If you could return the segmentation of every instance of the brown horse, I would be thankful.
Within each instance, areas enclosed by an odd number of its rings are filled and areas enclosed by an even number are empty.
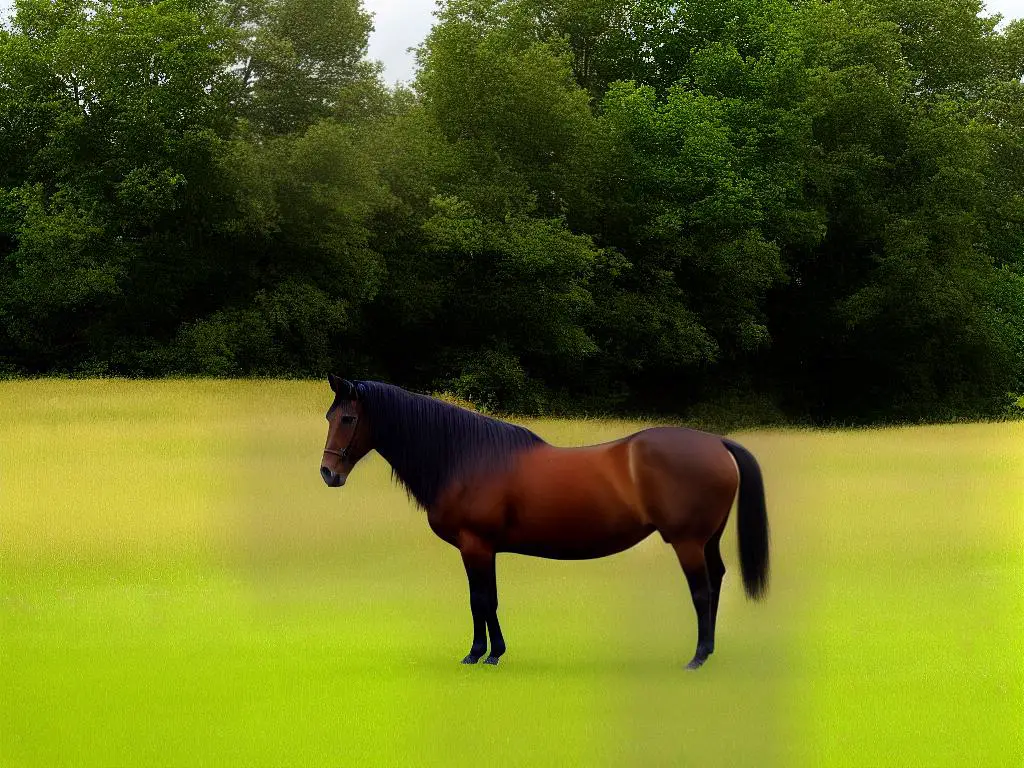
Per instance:
[[[558,559],[588,559],[610,555],[630,548],[655,531],[674,548],[687,580],[697,614],[698,644],[688,668],[699,668],[714,650],[715,624],[724,566],[718,546],[734,499],[738,495],[738,535],[742,576],[747,596],[759,600],[766,592],[768,572],[768,528],[762,478],[757,462],[745,448],[726,438],[685,428],[651,428],[606,444],[579,448],[554,448],[526,429],[387,384],[366,381],[352,382],[329,375],[334,400],[327,413],[328,433],[320,473],[329,487],[341,487],[358,460],[375,448],[410,494],[427,512],[429,524],[437,535],[460,550],[468,576],[473,627],[472,647],[462,663],[477,663],[491,643],[485,663],[496,664],[506,649],[497,616],[496,553],[506,552]]]

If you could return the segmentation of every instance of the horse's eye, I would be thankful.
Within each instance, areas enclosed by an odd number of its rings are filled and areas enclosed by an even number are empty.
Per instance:
[[[355,415],[343,415],[341,419],[341,424],[350,424],[355,422]]]

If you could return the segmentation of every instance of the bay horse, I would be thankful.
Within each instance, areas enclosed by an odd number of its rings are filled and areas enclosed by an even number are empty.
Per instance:
[[[472,646],[462,663],[478,663],[491,643],[485,663],[495,665],[507,649],[497,617],[496,553],[503,552],[566,560],[599,558],[629,549],[656,531],[673,547],[688,583],[697,617],[698,637],[696,652],[686,668],[698,669],[713,652],[719,593],[726,570],[718,546],[734,500],[738,496],[738,539],[742,578],[748,598],[762,599],[768,584],[769,534],[762,475],[754,455],[730,439],[695,430],[675,427],[653,427],[605,444],[574,448],[553,447],[528,429],[381,382],[344,380],[330,373],[328,380],[335,397],[327,413],[328,432],[319,474],[330,488],[343,486],[356,463],[373,448],[390,464],[394,476],[425,511],[432,531],[461,552],[468,579],[473,631]]]

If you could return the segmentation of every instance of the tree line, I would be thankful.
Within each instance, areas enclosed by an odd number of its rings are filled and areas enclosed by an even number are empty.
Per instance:
[[[853,423],[983,416],[1003,413],[1024,379],[1024,23],[1002,24],[973,0],[446,0],[418,54],[412,87],[387,87],[366,51],[372,20],[358,0],[18,0],[0,39],[0,374],[318,376],[329,370],[458,395],[486,408],[524,413],[597,411],[688,414],[716,408],[773,419]]]

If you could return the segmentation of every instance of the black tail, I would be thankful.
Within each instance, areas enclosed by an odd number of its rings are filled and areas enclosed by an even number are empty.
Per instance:
[[[760,468],[754,456],[742,446],[731,440],[723,438],[724,445],[734,458],[739,468],[738,529],[738,541],[742,576],[746,593],[751,598],[757,600],[763,598],[767,591],[769,576],[769,531],[763,481]]]

